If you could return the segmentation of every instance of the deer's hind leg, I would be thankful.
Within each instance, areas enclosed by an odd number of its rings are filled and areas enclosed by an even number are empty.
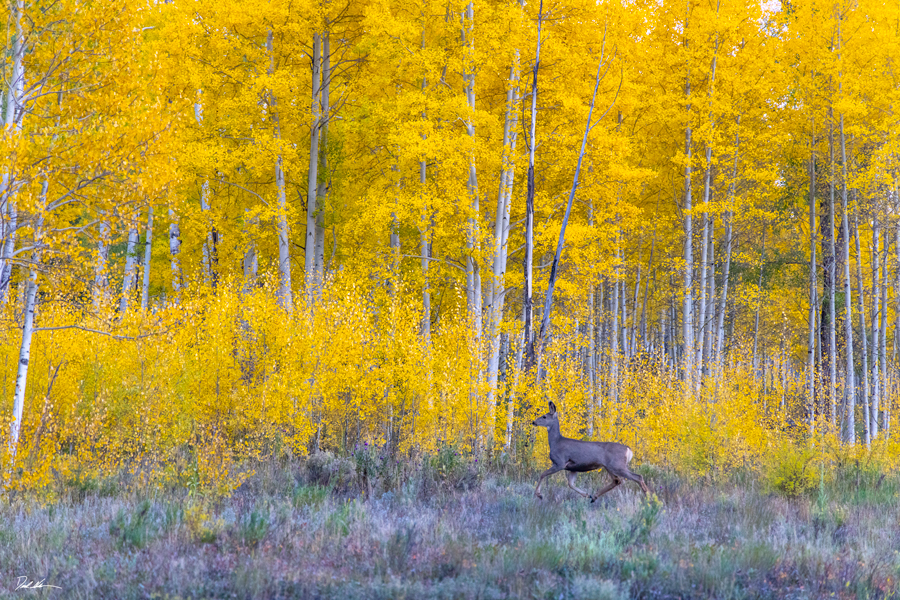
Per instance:
[[[614,474],[614,477],[618,477],[623,480],[625,479],[629,479],[637,483],[641,488],[645,495],[649,494],[649,489],[641,475],[632,472],[627,467],[619,470]]]
[[[573,490],[580,494],[581,496],[588,497],[589,493],[575,486],[575,481],[577,474],[572,471],[566,471],[566,477],[568,482],[568,486]]]
[[[642,490],[645,495],[649,494],[650,491],[643,478],[641,475],[634,473],[629,470],[626,476],[633,481],[639,484]]]
[[[623,482],[622,478],[612,473],[610,473],[612,480],[609,484],[590,497],[592,503],[598,499],[598,498],[612,490]]]

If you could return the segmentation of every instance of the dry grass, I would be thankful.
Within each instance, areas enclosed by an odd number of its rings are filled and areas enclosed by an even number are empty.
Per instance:
[[[755,476],[735,477],[714,484],[684,481],[671,473],[643,470],[660,501],[644,500],[635,489],[616,490],[594,505],[565,488],[563,476],[552,477],[543,502],[532,498],[534,477],[486,473],[458,461],[445,470],[432,462],[401,477],[366,482],[344,479],[320,486],[328,461],[311,474],[303,465],[264,464],[232,497],[216,501],[177,490],[151,495],[128,492],[70,490],[66,500],[43,506],[21,498],[4,504],[0,516],[0,597],[128,598],[480,598],[895,598],[900,571],[900,524],[896,477],[880,478],[877,483],[829,488],[810,497],[788,499],[764,491]],[[62,590],[15,591],[18,575],[58,586]],[[590,475],[590,484],[600,487],[599,475]]]

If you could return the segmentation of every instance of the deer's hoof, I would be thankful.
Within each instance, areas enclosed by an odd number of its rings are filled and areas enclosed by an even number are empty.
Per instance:
[[[541,494],[536,492],[534,495],[537,499],[542,500],[543,498]]]
[[[595,502],[597,498],[595,496],[591,495],[592,496],[589,496],[591,504]]]

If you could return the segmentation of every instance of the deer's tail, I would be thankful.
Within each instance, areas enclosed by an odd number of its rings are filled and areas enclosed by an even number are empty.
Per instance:
[[[630,448],[626,448],[626,459],[625,461],[627,465],[630,461],[631,461],[633,457],[633,453],[631,449]]]

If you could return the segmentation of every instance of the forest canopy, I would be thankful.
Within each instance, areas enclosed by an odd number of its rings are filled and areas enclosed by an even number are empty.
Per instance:
[[[480,456],[526,458],[547,452],[529,424],[551,398],[559,407],[569,436],[628,442],[640,459],[699,472],[751,463],[782,446],[821,439],[899,459],[889,440],[898,396],[897,335],[900,322],[900,5],[876,0],[769,2],[730,0],[674,2],[550,0],[540,2],[176,0],[168,2],[7,0],[3,6],[0,179],[0,356],[7,440],[0,450],[8,485],[37,490],[84,470],[129,469],[160,485],[194,474],[206,486],[230,489],[240,483],[239,460],[331,450],[344,453],[367,441],[397,456],[451,446]]]

